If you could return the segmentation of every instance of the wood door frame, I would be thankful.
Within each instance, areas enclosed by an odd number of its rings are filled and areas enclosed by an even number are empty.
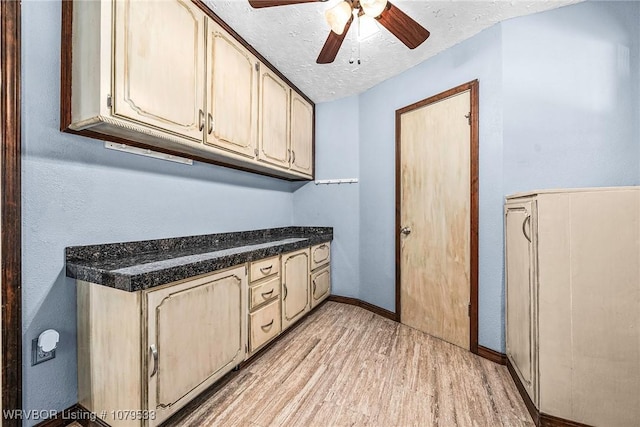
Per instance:
[[[0,169],[2,186],[0,191],[2,213],[1,218],[1,263],[2,337],[2,409],[22,409],[22,347],[21,290],[21,97],[21,3],[17,1],[2,1],[0,14],[1,18],[1,83],[0,104],[2,127],[1,165]],[[18,418],[3,420],[4,426],[19,426],[21,422]]]
[[[396,216],[395,227],[396,265],[396,292],[395,311],[396,321],[401,322],[401,257],[400,234],[402,209],[401,204],[401,169],[402,165],[401,150],[401,118],[402,114],[418,109],[464,92],[470,91],[471,118],[470,143],[470,240],[470,348],[471,353],[478,354],[478,237],[479,211],[478,207],[479,171],[479,81],[476,79],[397,110],[396,111],[395,135],[396,141]]]

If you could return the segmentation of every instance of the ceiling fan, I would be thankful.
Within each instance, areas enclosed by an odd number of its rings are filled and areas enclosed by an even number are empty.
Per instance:
[[[355,17],[367,16],[375,19],[410,49],[414,49],[424,42],[430,35],[429,31],[387,0],[344,0],[325,12],[325,18],[332,29],[316,61],[319,65],[333,62]],[[262,8],[314,2],[325,2],[329,0],[249,0],[249,4],[254,8]]]

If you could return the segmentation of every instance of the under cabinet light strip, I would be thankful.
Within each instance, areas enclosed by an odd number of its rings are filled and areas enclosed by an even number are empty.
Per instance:
[[[145,156],[168,161],[189,165],[193,165],[193,160],[168,154],[154,151],[147,149],[129,146],[125,144],[109,142],[105,142],[104,146],[108,149],[125,152],[133,154]]]
[[[353,178],[349,179],[338,179],[320,180],[316,180],[315,183],[316,185],[320,185],[324,184],[328,185],[337,184],[349,184],[358,183],[358,179],[356,178]]]

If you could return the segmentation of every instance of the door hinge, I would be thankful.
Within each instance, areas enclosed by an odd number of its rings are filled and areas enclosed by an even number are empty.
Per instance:
[[[259,151],[256,147],[254,150],[254,154],[257,158],[259,154]]]
[[[468,120],[468,124],[471,125],[471,112],[469,112],[466,116],[465,114],[465,118],[469,119]]]
[[[248,346],[249,345],[245,344],[245,353],[248,353]]]
[[[248,273],[248,268],[246,263],[245,265],[245,275],[249,274]]]
[[[255,64],[255,70],[258,71],[260,70],[260,64],[261,63],[257,62]]]
[[[112,108],[112,99],[111,95],[107,95],[107,108],[110,109]]]
[[[468,307],[468,316],[471,317],[471,305],[469,302]]]

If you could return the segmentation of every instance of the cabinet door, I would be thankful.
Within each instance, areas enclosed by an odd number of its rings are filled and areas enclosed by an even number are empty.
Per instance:
[[[313,109],[311,105],[299,95],[293,91],[291,93],[291,129],[290,133],[291,161],[291,169],[305,174],[311,176],[313,173],[313,161],[312,157],[313,149]]]
[[[535,369],[535,314],[536,308],[534,304],[534,262],[532,241],[534,236],[532,222],[532,201],[519,204],[508,204],[506,210],[506,346],[507,354],[533,402],[537,405]]]
[[[244,266],[147,293],[148,346],[143,351],[147,355],[148,409],[156,411],[157,417],[152,424],[158,424],[223,375],[231,370],[246,357],[247,323],[246,298],[247,278]]]
[[[265,67],[261,67],[260,82],[260,100],[259,107],[260,111],[259,128],[259,160],[284,168],[289,168],[290,152],[288,144],[289,118],[289,103],[290,89],[279,77]]]
[[[199,126],[203,123],[205,54],[204,45],[204,14],[189,0],[169,0],[158,2],[124,0],[115,2],[114,24],[115,40],[113,63],[114,68],[113,97],[113,114],[197,141],[202,141],[202,130]]]
[[[288,254],[282,257],[282,276],[283,280],[282,299],[283,303],[282,308],[282,328],[285,329],[299,319],[303,314],[309,310],[309,248]]]
[[[331,277],[330,267],[327,266],[312,274],[311,279],[311,308],[315,308],[318,304],[328,297],[330,293],[330,289]]]
[[[255,153],[257,134],[257,66],[258,62],[248,51],[212,20],[208,18],[207,25],[207,104],[208,108],[206,124],[206,143],[249,157],[255,157]]]

